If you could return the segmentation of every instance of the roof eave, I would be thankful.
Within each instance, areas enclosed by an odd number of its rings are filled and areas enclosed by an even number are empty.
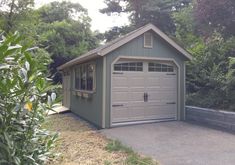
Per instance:
[[[95,52],[95,53],[87,55],[88,56],[81,56],[77,58],[75,58],[75,59],[68,62],[58,67],[57,68],[58,71],[60,71],[72,66],[76,64],[78,64],[94,59],[100,56],[101,55],[97,52]]]

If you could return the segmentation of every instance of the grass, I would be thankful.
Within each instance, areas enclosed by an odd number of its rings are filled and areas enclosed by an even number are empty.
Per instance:
[[[118,141],[108,139],[99,133],[96,129],[86,122],[80,119],[74,115],[70,113],[66,113],[64,114],[59,114],[53,115],[49,117],[44,125],[44,128],[54,131],[59,133],[59,138],[56,150],[60,155],[54,160],[48,163],[51,165],[155,165],[157,164],[154,160],[145,157],[136,153],[131,149],[122,144]]]
[[[110,152],[124,152],[127,156],[126,160],[125,160],[124,164],[129,165],[157,165],[158,163],[152,159],[151,158],[142,156],[133,151],[131,148],[124,145],[119,141],[117,140],[109,140],[109,142],[106,146],[105,149]]]

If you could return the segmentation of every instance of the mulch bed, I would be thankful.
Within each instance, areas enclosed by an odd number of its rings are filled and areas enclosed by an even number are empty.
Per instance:
[[[71,113],[67,113],[61,114],[52,115],[47,119],[46,126],[49,130],[59,132],[59,139],[56,151],[61,154],[53,161],[48,164],[55,165],[89,165],[112,164],[124,164],[128,154],[121,152],[109,152],[104,148],[108,145],[108,140],[104,136],[97,132],[97,130],[89,124]]]

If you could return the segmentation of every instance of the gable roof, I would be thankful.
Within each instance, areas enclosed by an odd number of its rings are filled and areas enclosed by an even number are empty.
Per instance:
[[[131,32],[108,43],[90,51],[68,62],[58,67],[58,70],[62,70],[75,64],[85,62],[83,61],[91,60],[91,59],[107,55],[110,52],[116,49],[132,40],[137,37],[150,30],[152,30],[163,39],[167,42],[174,48],[183,55],[189,60],[193,59],[192,58],[192,56],[185,50],[175,42],[171,39],[164,33],[162,31],[152,24],[148,24],[135,30]]]

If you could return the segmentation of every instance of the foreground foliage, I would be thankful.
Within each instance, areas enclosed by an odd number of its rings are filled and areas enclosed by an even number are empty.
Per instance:
[[[6,38],[1,35],[2,39],[0,42],[0,164],[12,165],[43,164],[52,156],[51,150],[54,146],[57,135],[49,132],[41,128],[41,124],[43,123],[46,112],[52,107],[52,103],[56,97],[55,93],[49,93],[52,89],[46,78],[46,66],[50,60],[42,51],[31,48],[30,50],[25,46],[18,45],[21,39],[17,33]]]

